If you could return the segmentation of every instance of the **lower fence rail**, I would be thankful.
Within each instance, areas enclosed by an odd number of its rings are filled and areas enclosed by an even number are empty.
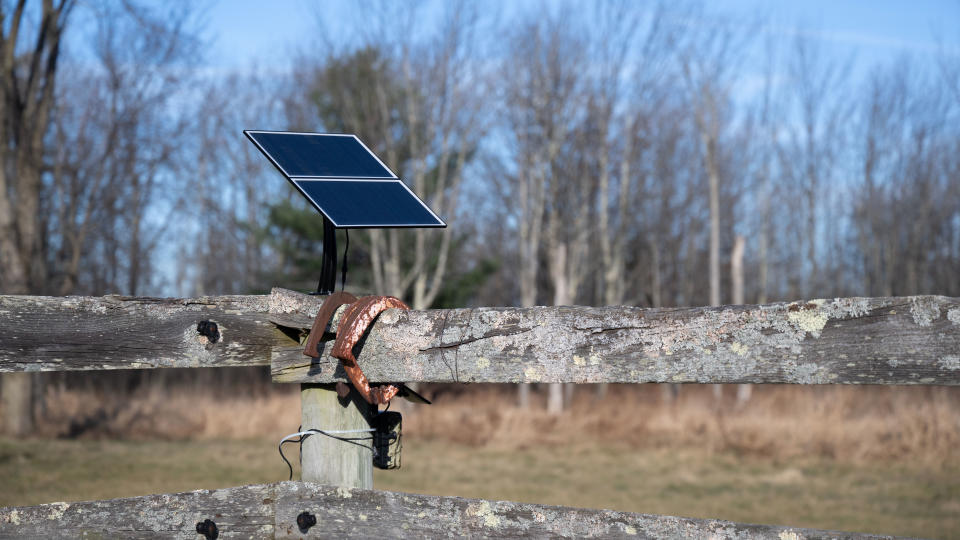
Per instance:
[[[893,538],[886,536],[665,516],[522,503],[424,495],[350,488],[302,482],[279,483],[85,502],[59,503],[0,509],[0,538],[203,538],[405,538],[428,537],[679,538],[746,539],[774,538],[795,540],[821,538]]]

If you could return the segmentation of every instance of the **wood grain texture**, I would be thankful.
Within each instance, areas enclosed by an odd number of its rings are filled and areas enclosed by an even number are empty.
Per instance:
[[[383,312],[355,352],[360,365],[372,382],[643,382],[851,384],[960,384],[960,299],[936,296],[888,298],[852,298],[758,305],[665,309],[567,307],[495,308]],[[269,296],[236,296],[183,299],[0,296],[0,371],[259,365],[270,363],[275,382],[324,383],[347,380],[339,362],[329,355],[331,333],[322,344],[324,354],[315,360],[303,355],[300,343],[323,298],[275,288]],[[216,322],[223,338],[214,344],[195,330],[202,319]],[[331,323],[336,326],[341,309]]]
[[[311,435],[301,445],[301,462],[302,480],[332,485],[373,489],[373,446],[370,433],[351,433],[338,436],[357,440],[346,442],[322,435]],[[367,419],[370,406],[352,387],[347,399],[340,399],[333,385],[303,384],[301,388],[301,429],[346,430],[369,429],[370,425]]]
[[[164,538],[191,540],[203,539],[196,531],[196,524],[207,519],[214,520],[220,532],[219,539],[242,538],[273,538],[275,516],[274,501],[276,486],[272,485],[256,485],[216,490],[203,490],[174,494],[161,494],[138,497],[74,503],[54,503],[36,506],[7,508],[0,509],[0,539],[35,539],[113,538],[144,539]]]
[[[47,371],[268,365],[273,348],[287,348],[294,342],[267,319],[272,310],[283,316],[287,295],[282,290],[275,295],[206,297],[182,299],[109,296],[89,297],[0,296],[0,371]],[[198,324],[204,321],[215,322],[219,336],[216,342],[198,332]],[[308,301],[300,298],[296,305],[301,309]]]
[[[748,540],[758,538],[806,539],[823,538],[886,538],[890,537],[751,524],[520,503],[387,492],[296,482],[284,482],[216,490],[77,503],[56,503],[38,506],[0,509],[0,538],[75,538],[80,536],[114,538],[201,538],[195,531],[196,522],[209,518],[216,522],[222,538],[502,538],[703,538]],[[315,516],[318,524],[301,532],[295,518],[305,510]]]
[[[374,324],[357,355],[360,366],[373,382],[558,382],[595,383],[608,382],[862,384],[960,384],[960,299],[932,296],[892,298],[854,298],[706,308],[663,309],[566,307],[488,308],[418,311],[387,310]],[[272,370],[275,382],[326,382],[346,379],[326,342],[321,358],[311,359],[274,350]]]

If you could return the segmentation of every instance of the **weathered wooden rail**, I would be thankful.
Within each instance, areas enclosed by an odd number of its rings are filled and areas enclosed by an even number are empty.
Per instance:
[[[363,344],[362,366],[371,381],[468,382],[642,382],[960,385],[960,299],[937,296],[852,298],[757,305],[667,309],[560,307],[455,309],[383,313]],[[0,296],[0,371],[39,371],[257,365],[271,365],[275,382],[324,383],[346,380],[335,359],[326,355],[315,361],[302,355],[299,338],[311,324],[322,298],[275,288],[270,295],[205,297],[190,299]],[[220,336],[215,341],[197,331],[200,321],[215,322]]]
[[[887,536],[855,535],[848,533],[619,512],[520,503],[397,493],[297,482],[281,483],[77,503],[55,503],[38,506],[0,509],[0,538],[77,538],[85,536],[111,538],[197,538],[196,523],[214,516],[220,538],[301,538],[305,537],[350,538],[517,537],[584,538],[700,538],[748,540],[758,538],[804,539],[823,538],[892,538]],[[297,523],[297,516],[306,511],[315,518],[317,524],[302,532]]]
[[[846,384],[960,384],[960,299],[935,296],[899,298],[853,298],[710,308],[663,309],[562,307],[494,308],[383,312],[362,344],[359,361],[372,382],[656,382]],[[302,448],[302,481],[116,500],[0,509],[0,538],[101,536],[197,538],[196,522],[215,518],[221,538],[471,536],[769,538],[843,538],[863,535],[693,519],[371,491],[373,483],[369,449],[311,436]],[[339,401],[330,383],[347,380],[337,360],[326,353],[316,360],[303,356],[301,344],[323,298],[275,288],[270,295],[205,297],[189,299],[0,296],[0,372],[270,365],[275,382],[301,383],[302,426],[330,429],[364,429],[370,413],[359,399]],[[300,530],[295,518],[306,510],[318,519],[313,529]]]

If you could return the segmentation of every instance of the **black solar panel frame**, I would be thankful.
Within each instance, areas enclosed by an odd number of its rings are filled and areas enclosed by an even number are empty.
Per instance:
[[[448,225],[415,193],[384,163],[355,135],[351,134],[294,132],[288,131],[253,130],[243,130],[244,134],[261,152],[301,195],[309,201],[311,205],[338,229],[366,229],[370,228],[387,229],[394,228],[398,229],[409,228],[444,228]],[[416,201],[432,216],[437,220],[437,224],[402,224],[378,225],[362,224],[340,225],[310,196],[297,184],[296,180],[339,181],[337,180],[354,181],[395,182],[406,190],[412,198]],[[276,161],[256,140],[252,134],[267,133],[302,135],[337,136],[347,136],[352,137],[393,176],[392,178],[384,177],[357,177],[317,176],[291,176]]]

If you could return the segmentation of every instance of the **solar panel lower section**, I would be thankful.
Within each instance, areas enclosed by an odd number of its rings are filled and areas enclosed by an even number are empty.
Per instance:
[[[352,180],[317,180],[291,179],[295,184],[321,212],[339,228],[410,227],[446,227],[445,223],[432,213],[423,202],[400,181]]]

